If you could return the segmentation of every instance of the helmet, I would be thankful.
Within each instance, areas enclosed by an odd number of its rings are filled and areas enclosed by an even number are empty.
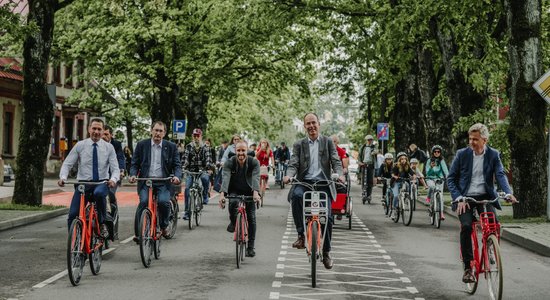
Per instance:
[[[401,156],[404,156],[408,158],[408,155],[404,152],[399,152],[397,155],[397,160],[399,160]]]
[[[192,133],[194,135],[201,135],[202,137],[202,130],[198,128],[195,128]]]
[[[434,145],[431,149],[431,151],[432,155],[435,150],[439,150],[441,153],[443,150],[442,146],[438,145]]]
[[[393,159],[393,154],[389,153],[386,153],[384,156],[385,159]]]
[[[373,136],[369,134],[369,136],[368,134],[365,138],[365,140],[373,140]]]
[[[418,159],[414,158],[413,157],[410,161],[411,165],[413,163],[419,163]]]

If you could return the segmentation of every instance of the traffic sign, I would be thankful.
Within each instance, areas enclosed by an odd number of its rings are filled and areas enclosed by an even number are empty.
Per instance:
[[[377,126],[377,139],[380,140],[389,140],[389,123],[378,123]]]
[[[546,102],[550,104],[550,71],[546,73],[533,84],[533,88],[543,97]]]
[[[176,133],[185,133],[186,129],[186,120],[173,120],[172,125],[173,123],[173,132]]]

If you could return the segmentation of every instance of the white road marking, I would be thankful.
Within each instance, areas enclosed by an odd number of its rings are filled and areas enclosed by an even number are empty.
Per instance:
[[[67,275],[69,271],[65,270],[45,280],[44,281],[33,286],[33,288],[40,288],[44,287],[49,284],[54,282],[59,279]]]
[[[269,299],[279,299],[279,292],[270,292]]]

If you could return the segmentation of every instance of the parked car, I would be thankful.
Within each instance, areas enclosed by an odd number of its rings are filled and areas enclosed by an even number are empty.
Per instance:
[[[10,182],[15,179],[15,174],[11,166],[11,165],[7,164],[9,165],[4,165],[4,182]]]

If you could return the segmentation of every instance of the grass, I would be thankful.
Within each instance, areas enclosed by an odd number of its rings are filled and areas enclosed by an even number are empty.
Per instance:
[[[34,206],[24,205],[20,204],[4,203],[0,203],[0,210],[12,210],[33,211],[49,211],[61,208],[63,208],[63,206],[46,205]]]
[[[523,219],[515,219],[511,216],[505,215],[500,215],[502,216],[498,216],[498,220],[502,223],[541,223],[550,222],[545,216],[539,217],[530,217]]]

